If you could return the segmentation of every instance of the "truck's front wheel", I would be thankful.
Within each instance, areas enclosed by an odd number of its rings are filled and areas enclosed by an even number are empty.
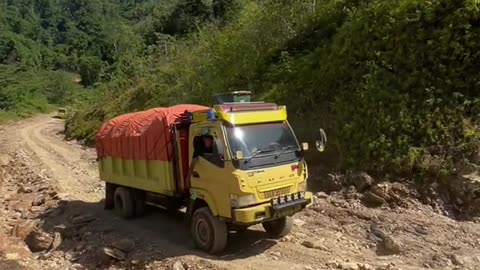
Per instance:
[[[265,230],[271,237],[278,238],[282,237],[290,233],[291,230],[293,225],[293,218],[289,216],[282,218],[262,223],[263,226]]]
[[[129,219],[133,218],[135,211],[134,204],[135,206],[131,190],[127,188],[122,187],[118,187],[115,189],[114,200],[114,206],[116,214],[123,218],[128,219]]]
[[[215,254],[223,251],[226,246],[227,242],[227,237],[228,233],[226,224],[214,217],[208,207],[203,207],[196,210],[193,215],[191,223],[191,232],[193,236],[196,247],[212,254]]]

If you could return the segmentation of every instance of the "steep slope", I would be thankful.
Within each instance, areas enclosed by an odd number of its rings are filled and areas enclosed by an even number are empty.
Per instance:
[[[197,31],[180,40],[168,35],[161,35],[158,44],[149,46],[149,53],[130,66],[136,75],[104,85],[102,102],[87,105],[66,124],[69,137],[92,139],[100,123],[121,113],[183,102],[209,104],[214,93],[243,89],[253,90],[259,98],[287,104],[295,127],[302,139],[312,142],[317,127],[326,127],[331,139],[326,158],[313,155],[310,159],[314,165],[327,164],[339,168],[350,168],[377,171],[394,171],[399,173],[426,172],[436,175],[447,174],[455,162],[464,158],[474,158],[478,152],[479,133],[477,126],[480,110],[477,69],[479,61],[479,5],[472,0],[424,2],[408,0],[369,1],[350,0],[336,1],[323,1],[265,2],[247,1],[237,7],[226,25],[204,24]],[[104,100],[113,100],[105,105]]]

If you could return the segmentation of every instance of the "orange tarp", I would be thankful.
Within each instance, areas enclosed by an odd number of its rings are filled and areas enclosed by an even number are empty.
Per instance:
[[[96,140],[96,148],[98,157],[108,157],[138,160],[154,160],[171,161],[174,155],[173,150],[173,134],[171,130],[172,125],[180,121],[185,111],[193,112],[209,110],[208,107],[197,105],[183,104],[165,108],[157,108],[145,111],[126,114],[117,117],[104,124],[97,133]]]

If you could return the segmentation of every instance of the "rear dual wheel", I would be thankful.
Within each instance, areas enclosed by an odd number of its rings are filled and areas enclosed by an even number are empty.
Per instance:
[[[114,209],[116,214],[121,217],[125,219],[130,219],[136,216],[140,216],[144,214],[145,208],[145,193],[139,190],[136,190],[124,187],[116,187],[114,195]]]

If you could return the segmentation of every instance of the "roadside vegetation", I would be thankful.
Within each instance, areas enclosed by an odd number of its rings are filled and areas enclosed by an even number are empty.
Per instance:
[[[23,97],[42,105],[40,109],[27,101],[15,102],[15,112],[29,111],[40,112],[50,104],[64,104],[75,103],[76,113],[66,121],[67,136],[93,143],[97,129],[104,121],[123,113],[179,103],[211,104],[213,93],[247,89],[255,92],[256,98],[286,104],[293,125],[302,140],[313,143],[318,127],[325,128],[330,139],[327,154],[308,154],[312,168],[324,164],[330,168],[360,170],[372,172],[423,173],[436,176],[448,173],[459,160],[476,160],[479,149],[480,92],[478,72],[480,60],[480,6],[473,0],[418,1],[412,0],[337,0],[259,1],[218,0],[139,1],[105,1],[83,0],[79,5],[64,1],[38,1],[4,1],[0,10],[0,62],[8,66],[7,71],[0,71],[0,77],[17,67],[34,76],[22,90],[38,84],[33,78],[39,76],[49,83]],[[51,75],[69,91],[57,100]],[[69,79],[63,71],[80,75],[82,88]],[[3,88],[0,84],[0,109],[2,105]],[[12,45],[16,56],[12,56]]]

